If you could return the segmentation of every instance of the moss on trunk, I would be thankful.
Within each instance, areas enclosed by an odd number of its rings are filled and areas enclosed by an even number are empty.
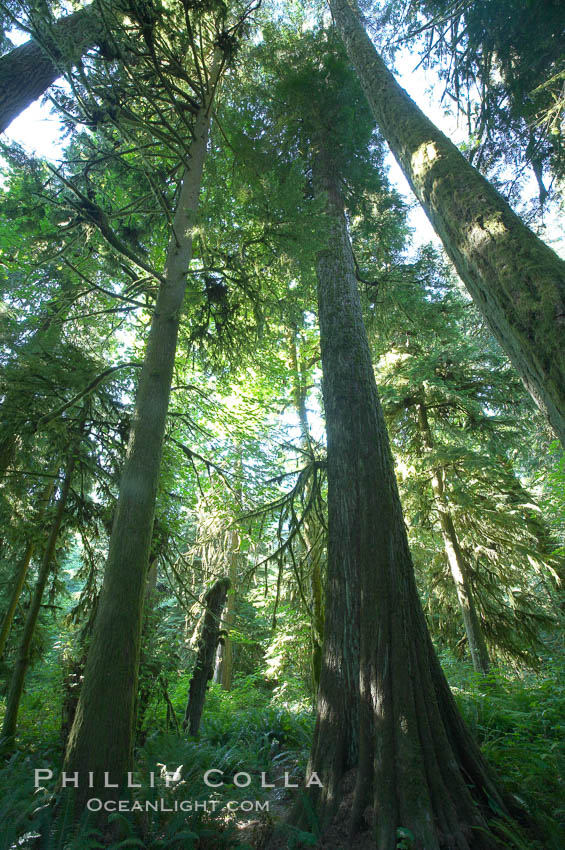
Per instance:
[[[350,59],[357,72],[378,125],[469,292],[523,380],[526,387],[565,446],[565,263],[516,216],[503,198],[476,169],[472,167],[454,145],[427,118],[398,84],[378,54],[363,27],[355,0],[330,0],[330,5]]]
[[[77,62],[88,48],[93,46],[102,37],[103,29],[102,22],[95,8],[88,6],[72,14],[60,18],[51,25],[42,27],[37,34],[39,40],[33,39],[16,48],[0,58],[0,133],[4,132],[11,122],[28,106],[37,99],[60,77],[67,66]]]

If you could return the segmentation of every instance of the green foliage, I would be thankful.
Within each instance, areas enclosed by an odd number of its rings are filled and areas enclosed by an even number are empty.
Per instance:
[[[408,31],[423,35],[424,46],[422,51],[426,59],[439,64],[439,72],[459,109],[465,113],[473,135],[470,152],[476,165],[488,169],[502,161],[516,169],[529,162],[538,182],[541,203],[548,193],[543,181],[544,172],[549,165],[559,177],[563,177],[563,111],[565,104],[562,87],[564,41],[560,0],[538,0],[534,3],[521,0],[489,0],[485,2],[454,3],[450,0],[412,0],[407,6]]]
[[[138,801],[164,799],[164,806],[174,810],[175,801],[186,800],[203,803],[212,799],[218,800],[216,811],[148,811],[138,815],[115,813],[108,822],[119,828],[120,838],[110,840],[98,831],[94,818],[84,819],[75,834],[68,821],[70,800],[61,799],[58,810],[54,811],[53,787],[34,793],[34,768],[49,768],[55,773],[60,767],[60,754],[37,739],[34,757],[18,752],[0,772],[0,850],[8,850],[18,838],[22,847],[30,846],[34,835],[43,834],[42,848],[84,850],[88,847],[108,846],[114,850],[128,846],[219,849],[236,846],[235,820],[245,819],[247,814],[236,811],[230,814],[225,808],[226,801],[266,800],[269,791],[261,787],[261,770],[268,774],[268,781],[280,785],[285,771],[295,783],[304,776],[313,724],[312,713],[297,713],[280,706],[264,680],[256,675],[243,678],[230,693],[217,686],[210,687],[198,741],[156,729],[136,755],[136,775],[146,779],[152,772],[156,778],[156,788],[145,787],[134,792]],[[204,773],[212,768],[222,771],[225,784],[216,792],[204,783]],[[164,769],[173,772],[181,765],[180,780],[166,788],[162,779]],[[251,774],[252,780],[248,787],[237,787],[232,780],[239,771]]]
[[[550,511],[533,496],[523,472],[525,429],[536,423],[536,413],[504,357],[480,323],[472,305],[463,299],[448,271],[430,249],[425,249],[414,263],[398,265],[380,287],[380,309],[371,318],[378,360],[378,379],[397,464],[397,471],[421,595],[433,635],[444,644],[461,649],[465,644],[455,585],[450,571],[440,521],[440,507],[452,520],[484,634],[493,658],[512,659],[535,665],[543,639],[558,623],[559,560],[557,539],[550,528]],[[442,497],[432,482],[441,478]]]
[[[396,846],[397,850],[409,850],[413,847],[414,839],[414,835],[409,829],[402,827],[396,829],[396,833],[397,841]]]
[[[488,760],[493,764],[505,786],[527,810],[539,829],[540,840],[528,846],[546,850],[559,850],[565,837],[565,808],[562,801],[565,782],[565,660],[560,649],[545,661],[543,670],[536,675],[530,673],[520,677],[497,677],[494,686],[489,686],[459,662],[455,663],[444,654],[442,660],[453,687],[460,708],[468,724],[477,737]],[[508,831],[510,827],[500,822],[500,832]]]

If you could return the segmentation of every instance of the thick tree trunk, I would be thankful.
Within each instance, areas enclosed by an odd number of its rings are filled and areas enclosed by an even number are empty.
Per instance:
[[[322,654],[324,627],[324,613],[323,594],[322,575],[320,559],[317,553],[314,553],[311,565],[311,575],[310,582],[312,606],[312,627],[311,631],[312,649],[312,684],[314,697],[316,697],[318,691],[320,680],[322,664]]]
[[[532,395],[565,446],[565,263],[524,225],[501,196],[426,117],[395,80],[377,53],[362,25],[355,0],[330,0],[330,6],[351,61],[356,69],[377,123],[465,285]]]
[[[214,660],[219,638],[221,618],[230,584],[230,578],[224,577],[216,582],[208,591],[204,599],[205,612],[198,642],[197,654],[189,687],[189,692],[183,725],[183,729],[188,731],[191,736],[197,736],[202,715],[208,683],[213,677],[214,669]]]
[[[67,463],[53,521],[43,555],[36,583],[21,639],[14,671],[11,678],[1,736],[4,749],[12,747],[16,731],[18,712],[26,674],[30,663],[30,650],[45,588],[51,570],[54,553],[65,510],[67,500],[70,489],[78,448],[76,443]]]
[[[42,95],[48,89],[70,64],[76,63],[87,49],[93,46],[102,37],[103,29],[102,22],[95,7],[91,5],[44,27],[38,32],[39,42],[33,39],[14,49],[0,58],[0,133],[4,132],[11,122],[28,106]]]
[[[490,669],[490,661],[486,644],[482,631],[468,574],[467,564],[460,545],[453,520],[445,495],[445,484],[443,468],[438,467],[432,470],[432,487],[436,509],[438,513],[446,555],[455,586],[473,665],[476,672],[486,675]],[[433,439],[425,405],[420,403],[417,407],[418,420],[424,446],[430,451],[433,447]]]
[[[210,78],[209,94],[195,119],[194,138],[190,148],[190,167],[185,171],[168,249],[165,280],[159,289],[138,389],[126,461],[124,465],[102,590],[79,702],[66,753],[65,771],[78,771],[84,778],[90,770],[94,775],[94,789],[86,789],[84,781],[75,796],[77,812],[87,796],[103,797],[109,793],[103,786],[104,771],[110,773],[112,782],[122,782],[133,764],[134,712],[137,685],[143,605],[165,426],[174,364],[179,324],[192,250],[192,240],[208,137],[211,102],[219,71],[217,65]]]
[[[340,783],[345,773],[356,765],[358,758],[359,704],[359,651],[360,569],[363,507],[359,485],[363,477],[364,455],[371,452],[365,437],[364,412],[360,409],[357,388],[363,366],[350,352],[363,341],[349,305],[352,294],[346,291],[347,278],[341,265],[344,249],[340,241],[346,236],[344,215],[331,216],[331,210],[340,209],[340,198],[326,172],[333,167],[318,153],[313,168],[315,195],[330,191],[330,248],[317,256],[318,306],[323,374],[323,396],[327,434],[328,518],[328,554],[324,638],[318,692],[317,717],[308,772],[317,771],[324,787],[311,791],[318,816],[325,823],[333,815],[340,798]]]
[[[491,801],[504,810],[504,803],[477,746],[463,724],[432,646],[417,592],[386,427],[377,392],[355,279],[354,264],[339,187],[339,171],[327,150],[321,149],[315,163],[315,185],[328,195],[329,245],[317,262],[324,401],[328,439],[329,586],[323,660],[316,729],[310,768],[319,772],[325,787],[314,803],[323,825],[335,814],[340,798],[339,780],[349,765],[343,749],[350,723],[359,727],[359,752],[356,791],[351,818],[352,832],[360,826],[367,806],[373,809],[375,845],[379,850],[395,850],[399,827],[411,829],[417,850],[475,850],[495,847],[486,822]],[[347,704],[347,697],[361,690],[358,715]],[[359,677],[352,675],[359,664]]]
[[[29,540],[18,564],[16,571],[9,604],[2,623],[2,627],[0,631],[0,658],[2,657],[22,591],[24,587],[28,569],[36,547],[36,538]],[[40,498],[39,511],[35,519],[35,524],[39,527],[41,527],[45,511],[52,494],[55,482],[54,476],[49,482]]]

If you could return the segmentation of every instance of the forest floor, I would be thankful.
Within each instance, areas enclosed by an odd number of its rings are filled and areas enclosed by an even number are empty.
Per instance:
[[[109,847],[176,848],[187,850],[295,850],[301,847],[316,847],[320,850],[374,850],[369,830],[352,842],[346,834],[355,778],[353,772],[345,778],[342,804],[334,823],[322,837],[312,814],[308,829],[299,830],[288,823],[300,790],[285,789],[282,779],[287,771],[291,781],[301,786],[306,771],[314,717],[308,698],[281,701],[257,674],[242,681],[228,694],[213,686],[209,691],[199,739],[188,739],[165,727],[164,709],[158,703],[146,719],[151,732],[137,754],[137,768],[142,776],[165,765],[183,765],[182,786],[169,792],[171,799],[207,800],[212,795],[201,779],[210,766],[223,770],[226,783],[219,796],[228,799],[269,801],[269,811],[206,814],[158,813],[124,822],[125,838]],[[497,673],[495,686],[485,687],[465,664],[449,658],[442,659],[460,709],[507,790],[518,797],[536,822],[539,832],[526,846],[528,850],[563,850],[565,839],[565,656],[557,651],[536,671]],[[49,700],[53,682],[35,681],[24,697],[17,753],[0,765],[0,850],[33,850],[40,832],[47,836],[41,850],[84,850],[105,845],[89,826],[73,838],[68,834],[69,825],[51,815],[52,805],[48,795],[38,795],[33,786],[34,768],[52,767],[56,773],[61,760],[60,714]],[[178,693],[171,686],[171,700],[179,713],[186,694],[186,681],[178,683]],[[250,787],[236,788],[232,777],[239,771],[249,771],[253,778]],[[276,785],[274,789],[261,788],[261,771]],[[521,847],[510,839],[501,847]]]

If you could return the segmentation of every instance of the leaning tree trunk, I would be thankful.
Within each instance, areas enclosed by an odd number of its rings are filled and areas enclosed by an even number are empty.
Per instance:
[[[189,694],[183,724],[183,729],[188,731],[191,736],[197,736],[202,715],[208,683],[213,677],[214,671],[214,661],[219,640],[221,619],[228,591],[231,583],[228,576],[220,579],[209,589],[204,598],[205,610],[203,622],[198,641],[197,654],[189,687]]]
[[[504,801],[476,744],[463,724],[431,643],[417,591],[387,432],[374,378],[371,357],[361,311],[336,162],[322,144],[314,165],[316,191],[328,193],[329,247],[318,254],[317,267],[324,400],[328,445],[328,519],[329,527],[327,617],[315,739],[309,768],[320,773],[325,788],[313,802],[323,825],[328,823],[340,802],[339,780],[347,766],[342,749],[338,761],[334,750],[347,738],[344,726],[357,720],[346,704],[347,696],[360,690],[359,724],[359,753],[356,790],[351,816],[351,831],[360,827],[367,804],[373,807],[375,846],[380,850],[395,850],[399,827],[410,829],[415,837],[413,847],[421,850],[494,848],[495,842],[487,827],[490,801],[504,810]],[[349,682],[342,671],[354,671],[357,656],[360,678]],[[359,604],[360,618],[352,607]]]
[[[458,150],[426,117],[395,80],[376,51],[363,27],[355,0],[330,0],[330,6],[351,61],[355,67],[378,125],[468,290],[533,397],[565,446],[565,263],[516,216],[502,197],[477,170],[472,167]]]
[[[473,665],[476,672],[484,675],[488,674],[490,667],[490,659],[481,626],[468,573],[468,567],[460,545],[450,509],[445,496],[445,479],[442,467],[437,467],[432,470],[432,484],[435,506],[439,516],[441,530],[447,559],[455,586]],[[433,439],[425,405],[418,403],[417,410],[418,420],[424,446],[430,451],[433,447]]]
[[[28,106],[45,92],[63,72],[68,65],[78,62],[84,52],[99,41],[103,32],[101,19],[95,7],[91,5],[38,29],[38,36],[41,43],[33,39],[14,49],[0,58],[0,133],[4,132],[11,122]]]
[[[103,786],[104,771],[111,773],[111,782],[122,782],[132,765],[135,703],[138,674],[143,604],[164,433],[172,379],[179,324],[192,250],[192,240],[209,131],[210,110],[214,91],[221,67],[217,63],[210,76],[207,95],[195,118],[193,142],[190,147],[190,165],[184,175],[168,248],[165,278],[159,289],[139,383],[126,461],[124,465],[102,590],[85,671],[82,690],[66,751],[65,770],[94,773],[94,790],[87,789],[84,782],[75,796],[77,814],[87,796],[103,797],[109,793]]]
[[[78,450],[78,442],[75,442],[68,459],[52,524],[40,566],[37,580],[21,638],[16,662],[11,678],[1,736],[4,749],[12,747],[16,731],[18,712],[26,674],[30,663],[30,650],[45,588],[51,570],[54,553],[65,510]]]
[[[2,624],[0,632],[0,659],[3,654],[21,594],[23,590],[28,571],[36,546],[36,530],[29,539],[17,567],[9,603]],[[40,498],[39,510],[35,520],[35,525],[41,527],[44,514],[52,494],[55,482],[54,476],[49,482]]]

